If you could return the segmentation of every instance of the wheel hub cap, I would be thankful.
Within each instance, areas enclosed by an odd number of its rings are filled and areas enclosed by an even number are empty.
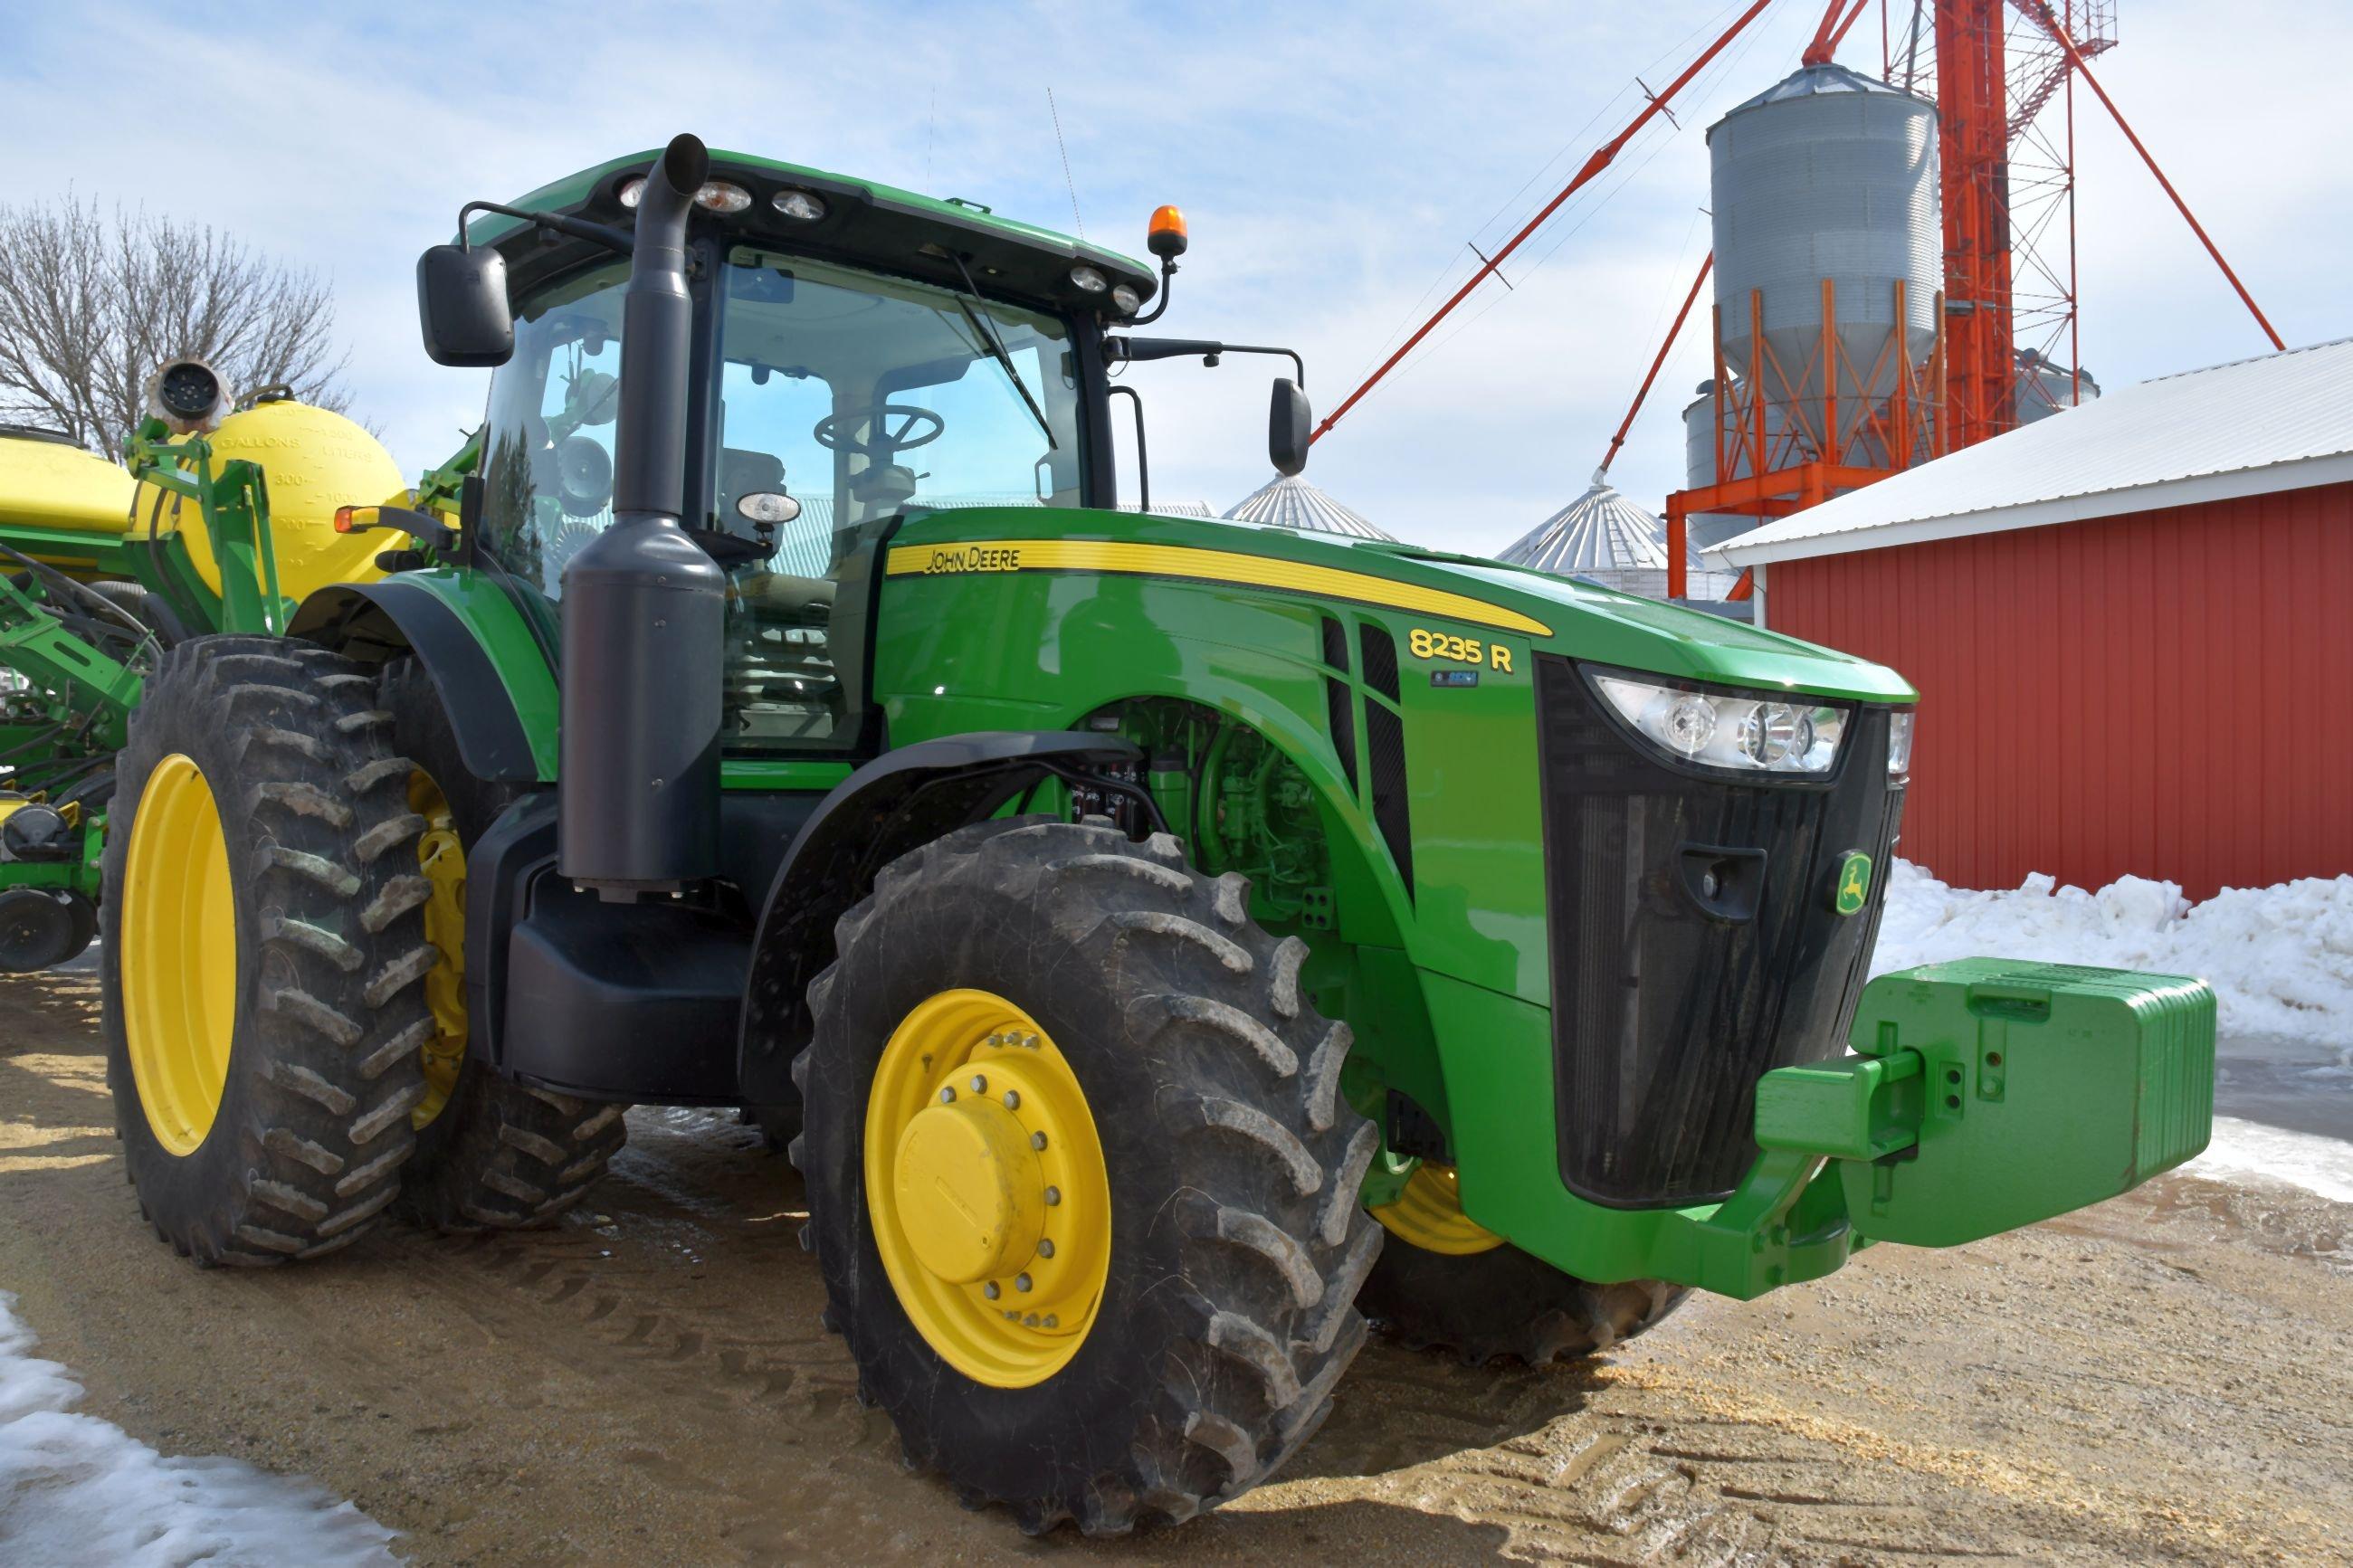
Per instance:
[[[978,1283],[1033,1257],[1043,1229],[1045,1181],[1042,1165],[1016,1117],[998,1101],[970,1096],[926,1108],[909,1122],[898,1143],[896,1184],[899,1214],[912,1249],[925,1268],[945,1281]]]

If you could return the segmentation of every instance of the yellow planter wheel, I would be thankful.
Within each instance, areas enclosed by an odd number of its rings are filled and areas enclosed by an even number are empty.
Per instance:
[[[1112,1249],[1110,1198],[1101,1143],[1076,1072],[1048,1034],[1024,1010],[987,991],[955,988],[933,996],[908,1015],[884,1049],[869,1102],[865,1136],[866,1189],[878,1249],[902,1305],[927,1342],[961,1373],[996,1388],[1025,1388],[1049,1378],[1071,1360],[1095,1322]]]

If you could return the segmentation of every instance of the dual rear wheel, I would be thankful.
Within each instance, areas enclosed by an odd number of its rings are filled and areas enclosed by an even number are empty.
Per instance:
[[[463,1227],[540,1224],[578,1197],[620,1141],[620,1110],[504,1084],[466,1059],[462,972],[463,849],[500,804],[471,786],[429,687],[406,665],[383,671],[286,638],[195,638],[166,650],[146,689],[121,761],[107,851],[101,978],[109,1074],[132,1181],[158,1235],[200,1263],[269,1264],[339,1249],[398,1204],[432,1223]]]

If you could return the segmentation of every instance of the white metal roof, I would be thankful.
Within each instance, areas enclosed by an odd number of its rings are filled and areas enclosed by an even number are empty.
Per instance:
[[[1301,478],[1279,476],[1222,514],[1225,519],[1382,541],[1392,541],[1396,538]]]
[[[2147,381],[2012,431],[1738,536],[1707,553],[1736,567],[2064,522],[2353,479],[2353,338]]]

